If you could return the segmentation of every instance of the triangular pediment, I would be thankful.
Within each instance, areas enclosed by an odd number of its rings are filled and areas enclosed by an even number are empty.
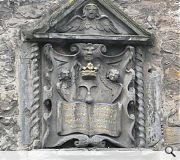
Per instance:
[[[83,40],[84,41],[92,41],[96,40],[101,41],[105,40],[108,41],[118,41],[130,44],[134,43],[151,44],[151,34],[141,27],[117,7],[114,3],[109,0],[80,0],[70,3],[68,2],[64,8],[64,9],[60,8],[54,11],[51,15],[46,18],[39,24],[35,27],[33,31],[28,32],[27,39],[33,40],[47,40],[48,38],[52,40],[64,40],[62,39],[70,40],[70,39],[79,41]]]

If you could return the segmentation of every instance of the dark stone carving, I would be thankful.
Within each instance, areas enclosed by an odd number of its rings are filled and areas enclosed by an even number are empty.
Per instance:
[[[108,71],[110,72],[107,73],[107,77],[110,81],[118,83],[119,81],[120,83],[120,71],[119,71],[116,69],[112,69]]]
[[[128,45],[122,53],[112,56],[107,56],[107,47],[102,44],[80,43],[75,43],[70,46],[70,53],[60,53],[54,50],[51,44],[44,45],[45,56],[48,53],[50,60],[46,61],[43,66],[47,66],[52,65],[54,69],[50,75],[48,70],[44,70],[45,75],[49,75],[48,79],[52,80],[51,86],[46,82],[43,83],[46,89],[50,87],[50,93],[44,90],[44,104],[45,110],[49,113],[45,113],[44,119],[45,121],[44,126],[47,130],[44,134],[43,143],[44,147],[53,147],[60,146],[65,143],[76,139],[79,141],[74,141],[74,145],[80,147],[91,145],[94,146],[104,146],[107,141],[110,146],[129,147],[134,145],[132,132],[134,124],[134,116],[132,112],[129,116],[128,110],[133,110],[133,106],[129,109],[129,103],[135,101],[135,92],[128,89],[129,84],[133,81],[134,70],[131,68],[127,69],[128,66],[133,57],[134,49]],[[123,119],[127,121],[126,126],[124,126]],[[124,143],[121,139],[125,139],[129,142]],[[56,121],[58,125],[52,126]],[[55,137],[51,136],[55,134],[57,135]],[[77,135],[80,138],[76,138]]]
[[[66,26],[57,25],[56,27],[56,31],[61,32],[86,32],[84,33],[91,31],[94,35],[96,32],[96,30],[103,32],[114,34],[120,34],[116,27],[115,27],[113,23],[108,17],[104,15],[100,15],[99,10],[99,9],[96,4],[90,3],[83,8],[83,15],[81,16],[77,15],[72,18],[66,25]]]
[[[145,31],[118,9],[110,4],[108,0],[90,1],[86,1],[82,0],[77,2],[64,13],[59,11],[48,18],[41,24],[32,31],[23,32],[26,39],[37,43],[32,43],[32,70],[31,68],[33,83],[33,103],[30,109],[30,113],[31,117],[30,122],[31,144],[33,141],[35,148],[41,141],[41,148],[48,148],[81,147],[143,147],[147,146],[146,137],[146,110],[144,102],[143,53],[138,45],[150,44],[151,37],[149,33]],[[37,41],[41,43],[38,50]],[[38,63],[39,57],[42,60]],[[37,55],[38,51],[41,56]]]
[[[145,116],[144,99],[144,86],[143,69],[143,59],[141,50],[137,50],[136,57],[136,87],[135,85],[136,91],[136,102],[138,107],[137,108],[138,115],[136,120],[136,124],[137,130],[136,129],[137,139],[137,146],[141,147],[145,147],[146,143],[145,125]]]
[[[39,95],[40,93],[40,84],[39,65],[38,60],[39,62],[39,57],[38,52],[39,48],[37,44],[38,43],[34,43],[30,46],[32,46],[31,54],[32,65],[31,63],[32,69],[32,73],[33,91],[33,99],[31,107],[29,110],[30,118],[30,128],[31,142],[31,146],[35,147],[39,145],[40,135],[40,131],[39,133],[40,128],[39,123],[40,119],[39,117],[40,99]]]

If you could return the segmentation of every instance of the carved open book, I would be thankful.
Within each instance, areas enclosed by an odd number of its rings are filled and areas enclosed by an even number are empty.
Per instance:
[[[90,136],[99,135],[97,134],[108,135],[113,137],[117,137],[120,135],[121,131],[121,111],[122,107],[121,104],[116,104],[112,105],[108,104],[99,104],[89,105],[85,103],[63,103],[59,102],[58,105],[57,109],[58,107],[57,114],[58,112],[57,121],[58,134],[61,135],[66,135],[74,133],[81,133]]]

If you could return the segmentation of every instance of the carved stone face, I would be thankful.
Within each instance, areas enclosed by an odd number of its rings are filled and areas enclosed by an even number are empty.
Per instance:
[[[59,75],[59,80],[67,80],[71,79],[71,74],[69,70],[63,70]]]
[[[110,72],[107,73],[107,78],[113,82],[119,82],[120,78],[120,72],[116,69],[112,69],[108,71]]]
[[[83,11],[84,15],[88,18],[90,19],[94,19],[99,16],[99,11],[97,5],[93,4],[88,4],[84,7]]]
[[[83,48],[83,52],[82,53],[85,61],[92,61],[94,58],[94,54],[93,53],[95,49],[96,48],[92,45],[88,45]]]

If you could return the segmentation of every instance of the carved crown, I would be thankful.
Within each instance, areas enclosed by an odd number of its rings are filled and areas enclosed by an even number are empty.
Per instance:
[[[81,72],[82,78],[86,80],[89,79],[87,80],[94,79],[95,79],[97,75],[98,68],[97,67],[93,67],[95,66],[91,63],[88,63],[87,66],[83,67],[82,66]]]

